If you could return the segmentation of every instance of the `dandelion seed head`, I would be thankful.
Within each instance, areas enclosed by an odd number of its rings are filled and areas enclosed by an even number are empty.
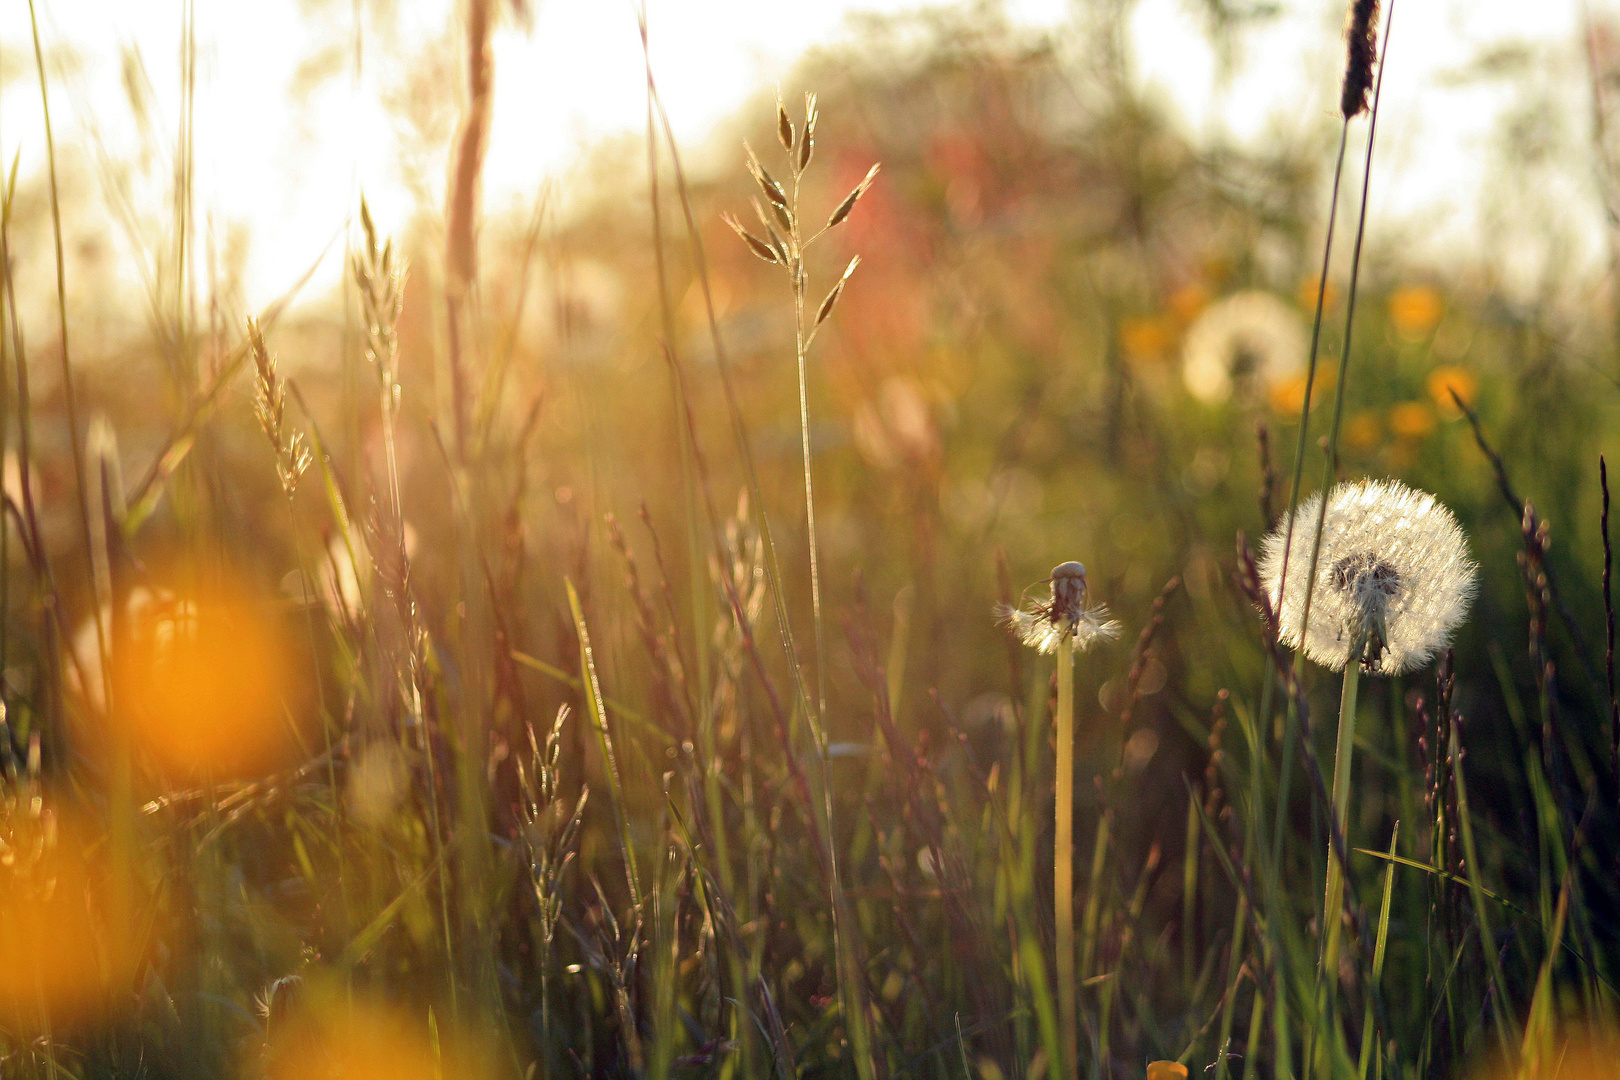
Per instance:
[[[1235,394],[1241,399],[1263,398],[1265,391],[1302,369],[1309,348],[1306,329],[1295,309],[1274,294],[1260,290],[1245,290],[1225,298],[1208,307],[1188,329],[1183,346],[1183,381],[1192,395],[1207,404],[1220,404]]]
[[[1365,638],[1362,665],[1370,673],[1392,675],[1421,667],[1449,643],[1453,632],[1465,617],[1474,595],[1476,565],[1467,552],[1466,537],[1450,511],[1428,494],[1388,480],[1340,484],[1329,493],[1308,627],[1300,633],[1321,493],[1300,504],[1290,545],[1287,518],[1264,541],[1259,569],[1279,621],[1283,641],[1329,669],[1342,670],[1360,640]],[[1286,583],[1283,575],[1284,544],[1288,544]]]
[[[1109,611],[1105,605],[1088,606],[1089,591],[1084,564],[1070,560],[1055,567],[1050,578],[1051,600],[1031,602],[1021,609],[1003,605],[996,610],[1000,620],[1011,627],[1022,643],[1044,653],[1053,653],[1065,638],[1072,638],[1076,651],[1083,651],[1099,640],[1111,640],[1120,636],[1120,623],[1109,618]]]

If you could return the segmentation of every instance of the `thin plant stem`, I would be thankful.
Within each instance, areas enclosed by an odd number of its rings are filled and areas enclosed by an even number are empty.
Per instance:
[[[1397,851],[1400,824],[1397,820],[1392,831],[1389,849],[1390,860],[1385,867],[1382,902],[1373,962],[1372,987],[1376,990],[1382,973],[1386,950],[1395,863],[1393,859]],[[1358,1072],[1359,1080],[1367,1080],[1369,1062],[1377,1050],[1374,1041],[1374,1011],[1370,994],[1364,1013],[1361,1048],[1359,1057]]]
[[[1283,561],[1277,596],[1284,596],[1309,432],[1309,417],[1320,351],[1320,338],[1342,176],[1346,155],[1349,118],[1342,124],[1331,189],[1329,212],[1317,285],[1311,339],[1284,535]],[[1299,716],[1290,710],[1280,768],[1276,800],[1271,865],[1274,870],[1280,864],[1282,841],[1287,820],[1288,798],[1295,744],[1299,736]],[[1269,669],[1262,693],[1261,722],[1269,721],[1273,682]],[[1268,656],[1268,670],[1274,661]]]
[[[1319,1074],[1326,1062],[1335,1038],[1331,1024],[1335,1024],[1338,972],[1345,885],[1342,866],[1334,850],[1330,834],[1327,858],[1327,873],[1320,933],[1322,942],[1318,968],[1318,1029],[1314,1037],[1319,1051],[1311,1058],[1313,1075]],[[1364,636],[1352,648],[1343,674],[1331,795],[1332,811],[1329,828],[1346,828],[1356,724],[1356,712],[1361,662],[1366,643]]]
[[[1360,262],[1364,239],[1369,199],[1371,171],[1375,141],[1385,57],[1393,20],[1394,4],[1392,0],[1384,14],[1384,36],[1371,105],[1356,234],[1353,247],[1350,278],[1346,304],[1345,328],[1341,350],[1331,426],[1327,446],[1322,488],[1324,495],[1319,504],[1311,555],[1307,573],[1307,582],[1299,625],[1302,639],[1309,620],[1325,519],[1329,501],[1326,495],[1336,476],[1338,468],[1338,452],[1359,281]],[[1296,663],[1304,661],[1296,656]]]
[[[827,740],[825,729],[826,703],[825,653],[818,534],[816,526],[807,378],[808,338],[805,325],[805,305],[806,273],[803,261],[803,241],[800,234],[799,197],[801,174],[795,162],[792,198],[792,264],[797,373],[809,562],[811,581],[812,611],[816,675],[816,704],[819,736],[824,753]]]
[[[1620,779],[1620,699],[1617,699],[1614,661],[1616,636],[1611,584],[1613,561],[1609,527],[1610,509],[1610,495],[1607,477],[1606,460],[1600,455],[1600,484],[1602,495],[1602,508],[1600,522],[1603,547],[1602,591],[1605,616],[1606,644],[1605,666],[1611,741],[1611,763],[1616,777]]]
[[[1057,646],[1057,704],[1055,716],[1056,753],[1054,855],[1055,971],[1057,987],[1061,1044],[1065,1057],[1059,1076],[1074,1076],[1078,1060],[1078,1021],[1076,988],[1074,924],[1073,854],[1074,708],[1073,692],[1074,640],[1066,634]]]
[[[84,452],[79,433],[78,410],[70,356],[65,291],[65,261],[53,129],[50,111],[46,73],[35,3],[29,0],[30,25],[41,99],[46,148],[55,259],[58,329],[60,339],[64,405],[69,432],[69,442],[78,502],[78,518],[85,552],[93,550],[88,505],[90,495],[87,485]],[[107,630],[99,605],[91,604],[103,682],[104,700],[110,695]],[[92,571],[91,594],[95,591]]]

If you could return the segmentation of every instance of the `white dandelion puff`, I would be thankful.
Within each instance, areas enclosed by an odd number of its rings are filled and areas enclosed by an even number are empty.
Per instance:
[[[1192,395],[1207,404],[1220,404],[1236,393],[1241,400],[1262,396],[1266,390],[1302,369],[1308,350],[1308,338],[1302,319],[1288,303],[1271,293],[1260,290],[1246,290],[1227,297],[1209,306],[1187,330],[1183,347],[1183,381]]]
[[[1085,567],[1080,562],[1068,561],[1054,568],[1050,578],[1052,595],[1050,601],[1035,601],[1020,609],[1002,604],[997,611],[1000,620],[1010,627],[1024,644],[1047,654],[1053,653],[1065,638],[1072,638],[1075,651],[1083,651],[1099,640],[1112,640],[1120,637],[1121,625],[1109,617],[1110,613],[1105,605],[1089,606],[1089,593]]]
[[[1339,484],[1329,493],[1307,627],[1300,633],[1321,498],[1319,492],[1299,506],[1287,558],[1286,595],[1280,596],[1288,518],[1264,539],[1259,571],[1279,620],[1281,639],[1317,663],[1341,671],[1360,647],[1363,670],[1389,676],[1421,667],[1449,643],[1452,633],[1465,617],[1474,596],[1476,564],[1468,554],[1466,536],[1451,512],[1432,496],[1391,480]]]

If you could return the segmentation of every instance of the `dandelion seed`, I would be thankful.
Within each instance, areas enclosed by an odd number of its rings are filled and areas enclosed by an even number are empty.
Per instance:
[[[1362,648],[1362,668],[1370,673],[1392,675],[1419,668],[1445,647],[1465,616],[1474,595],[1476,565],[1467,552],[1466,537],[1451,512],[1431,496],[1391,480],[1338,484],[1329,496],[1310,607],[1310,625],[1300,632],[1321,493],[1300,504],[1288,553],[1285,596],[1279,596],[1288,519],[1264,540],[1260,571],[1272,604],[1278,608],[1282,639],[1314,661],[1335,670],[1342,670],[1357,648]]]
[[[1066,637],[1072,637],[1076,651],[1083,651],[1099,640],[1118,639],[1122,625],[1109,618],[1109,609],[1105,605],[1088,606],[1089,594],[1085,567],[1080,562],[1070,561],[1055,567],[1050,578],[1052,594],[1050,601],[1035,602],[1019,610],[1003,604],[997,611],[1001,621],[1012,628],[1023,643],[1043,653],[1053,653]]]
[[[1220,300],[1203,311],[1187,330],[1183,348],[1183,381],[1192,395],[1205,403],[1218,404],[1237,394],[1240,399],[1254,399],[1302,369],[1308,349],[1307,331],[1298,315],[1285,301],[1266,291],[1246,290]]]

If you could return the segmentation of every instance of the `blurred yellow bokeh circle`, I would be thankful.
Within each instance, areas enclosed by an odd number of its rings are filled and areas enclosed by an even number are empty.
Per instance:
[[[169,593],[131,612],[115,633],[111,668],[114,734],[168,776],[191,778],[226,778],[263,773],[284,763],[293,748],[289,706],[298,699],[296,671],[279,619],[272,605],[245,591],[226,587]]]

